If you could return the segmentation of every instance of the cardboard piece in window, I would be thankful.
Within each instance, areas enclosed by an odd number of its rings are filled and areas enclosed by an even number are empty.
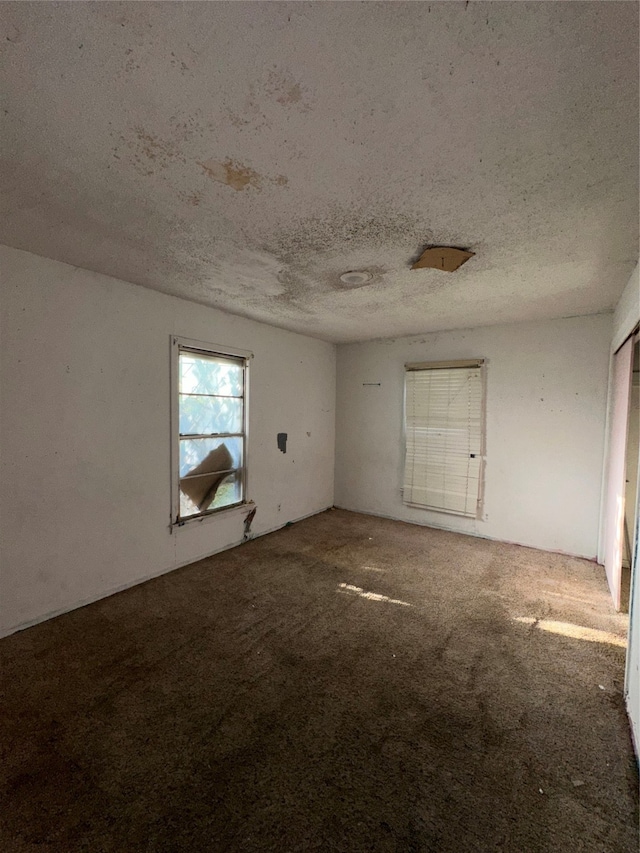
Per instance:
[[[222,482],[228,475],[233,462],[231,454],[224,443],[207,455],[200,464],[189,471],[187,475],[180,479],[180,487],[182,491],[198,508],[202,512],[206,510],[213,501],[218,488]]]
[[[444,271],[451,272],[455,271],[470,258],[476,253],[453,247],[442,246],[427,248],[420,257],[411,267],[411,269],[433,268]]]

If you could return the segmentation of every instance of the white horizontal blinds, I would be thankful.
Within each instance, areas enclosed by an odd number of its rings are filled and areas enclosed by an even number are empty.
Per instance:
[[[410,364],[406,373],[406,397],[405,406],[406,450],[403,501],[407,503],[474,517],[477,513],[480,484],[482,441],[482,374],[479,366],[420,369]]]

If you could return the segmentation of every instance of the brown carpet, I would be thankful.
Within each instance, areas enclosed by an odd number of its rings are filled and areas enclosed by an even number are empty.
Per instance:
[[[601,569],[589,562],[333,510],[0,641],[4,694],[1,731],[3,791],[0,807],[0,849],[9,853],[131,853],[155,851],[255,853],[300,851],[478,853],[482,851],[638,853],[637,776],[622,699],[625,617],[612,613]],[[573,626],[590,629],[578,637],[564,636]]]

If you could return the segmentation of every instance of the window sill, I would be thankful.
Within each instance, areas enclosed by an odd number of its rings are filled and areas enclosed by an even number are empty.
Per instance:
[[[254,501],[249,500],[244,503],[221,509],[201,516],[197,516],[177,522],[172,522],[169,527],[170,533],[185,527],[210,521],[217,518],[224,516],[225,518],[244,513],[250,512],[255,506]]]

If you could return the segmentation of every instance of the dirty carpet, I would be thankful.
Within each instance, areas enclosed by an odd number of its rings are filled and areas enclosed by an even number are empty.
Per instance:
[[[0,644],[2,676],[0,847],[6,853],[205,853],[291,853],[295,851],[467,853],[502,850],[511,853],[637,853],[637,774],[622,699],[626,618],[612,611],[600,567],[586,561],[337,510],[330,511],[4,639]]]

